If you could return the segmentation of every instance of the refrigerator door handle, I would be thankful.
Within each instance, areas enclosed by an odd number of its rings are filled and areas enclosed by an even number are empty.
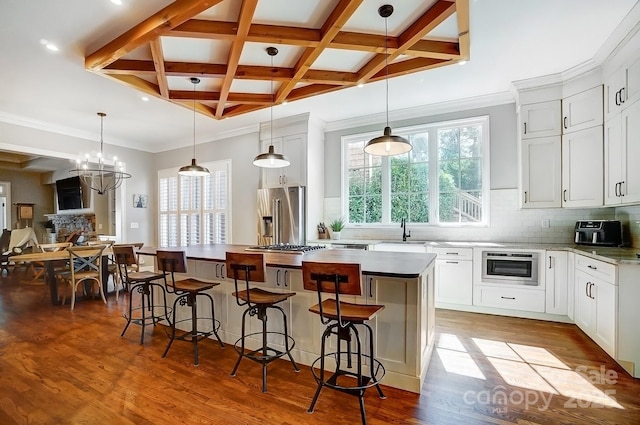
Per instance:
[[[273,211],[273,244],[281,244],[281,202],[280,198],[275,198],[272,205]]]

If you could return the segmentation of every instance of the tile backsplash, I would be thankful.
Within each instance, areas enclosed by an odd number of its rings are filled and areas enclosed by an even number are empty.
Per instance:
[[[617,219],[621,221],[630,238],[631,246],[640,248],[640,206],[579,209],[518,209],[518,189],[501,189],[490,191],[490,227],[474,227],[408,226],[412,240],[487,241],[525,243],[550,243],[573,244],[574,226],[577,220],[588,219]],[[402,234],[400,227],[364,228],[350,225],[342,231],[342,239],[400,239]],[[340,198],[325,198],[325,221],[340,215]],[[543,227],[548,223],[548,227]]]

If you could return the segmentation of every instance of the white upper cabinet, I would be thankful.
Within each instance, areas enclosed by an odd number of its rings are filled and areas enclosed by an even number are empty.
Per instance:
[[[551,136],[556,136],[561,134],[561,104],[559,100],[550,101],[523,105],[520,108],[520,131],[521,139],[526,139]]]
[[[267,152],[270,144],[273,144],[275,152],[285,155],[290,160],[290,165],[283,168],[263,168],[263,187],[294,186],[306,186],[306,134],[300,134],[278,138],[271,140],[265,140],[261,142],[261,152]]]
[[[562,136],[562,207],[580,207],[603,206],[603,128],[601,124],[597,126],[566,134]]]
[[[561,206],[561,140],[560,136],[521,139],[520,147],[521,183],[520,204],[522,208],[548,208]]]
[[[604,108],[605,120],[607,120],[624,109],[630,106],[640,98],[640,55],[635,55],[628,59],[626,63],[605,77],[604,86],[605,91]]]
[[[628,106],[619,114],[613,116],[605,125],[605,204],[610,205],[640,203],[640,168],[636,162],[640,156],[640,100],[636,102]]]
[[[568,97],[562,100],[562,128],[563,134],[577,131],[603,124],[603,100],[602,85],[590,89]]]

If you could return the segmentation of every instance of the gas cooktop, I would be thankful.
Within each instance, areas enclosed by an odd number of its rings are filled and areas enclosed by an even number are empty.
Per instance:
[[[315,246],[304,245],[282,244],[275,244],[271,245],[252,246],[245,249],[246,251],[269,252],[277,252],[298,254],[302,254],[306,252],[319,250],[326,249],[326,247],[321,245]]]

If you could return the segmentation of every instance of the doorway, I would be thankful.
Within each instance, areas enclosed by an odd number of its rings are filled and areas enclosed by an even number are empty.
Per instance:
[[[7,223],[10,223],[10,216],[11,194],[11,182],[0,182],[0,229],[8,229],[12,227]]]

